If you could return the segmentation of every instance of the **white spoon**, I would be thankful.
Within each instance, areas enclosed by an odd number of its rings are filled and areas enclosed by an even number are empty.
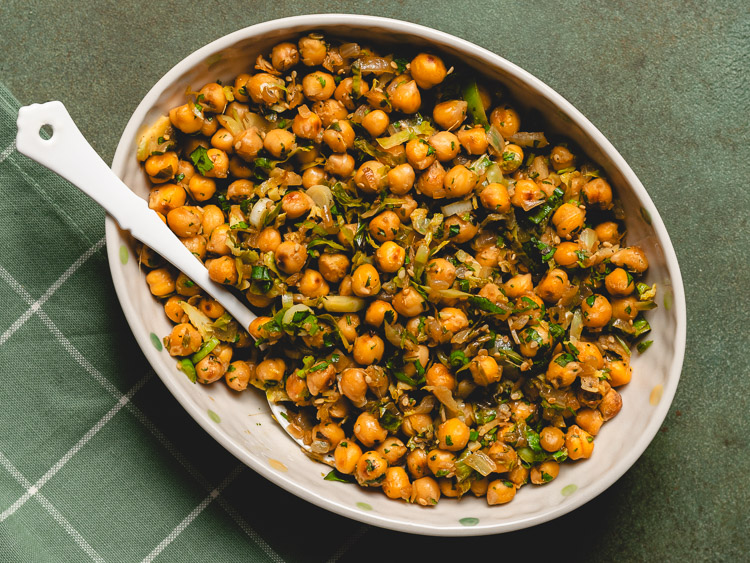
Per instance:
[[[246,329],[257,316],[227,289],[211,280],[205,267],[182,243],[169,228],[148,205],[122,182],[87,142],[60,100],[20,108],[17,121],[16,147],[19,152],[43,165],[67,180],[104,208],[106,212],[114,218],[122,229],[130,231],[133,237],[148,246],[181,271],[216,300]],[[281,426],[288,432],[287,427],[284,423],[286,410],[283,404],[268,401],[270,409]],[[41,129],[46,126],[51,129],[50,138],[44,139],[41,135]],[[311,448],[289,434],[292,438],[306,450]]]

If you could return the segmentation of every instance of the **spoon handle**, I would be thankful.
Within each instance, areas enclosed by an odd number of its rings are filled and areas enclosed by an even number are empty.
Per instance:
[[[53,101],[42,104],[34,104],[20,108],[17,123],[18,129],[16,145],[19,152],[43,165],[67,180],[103,207],[117,222],[122,229],[130,231],[134,237],[148,246],[167,260],[223,305],[228,312],[246,329],[256,316],[226,288],[211,280],[205,267],[183,244],[148,205],[121,181],[87,142],[60,101]],[[48,140],[41,135],[44,125],[52,129]]]

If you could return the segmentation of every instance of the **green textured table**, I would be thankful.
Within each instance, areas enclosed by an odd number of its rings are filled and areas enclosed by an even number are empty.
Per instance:
[[[643,181],[670,231],[682,269],[688,301],[688,342],[682,381],[661,432],[635,466],[609,490],[572,514],[538,527],[500,537],[449,539],[411,537],[350,522],[296,499],[239,465],[189,418],[150,370],[127,329],[114,294],[102,246],[103,214],[79,198],[46,190],[4,197],[0,205],[0,258],[38,252],[36,259],[17,262],[26,271],[4,271],[0,285],[0,356],[4,381],[0,394],[0,512],[0,561],[156,560],[363,560],[410,553],[436,561],[516,554],[597,560],[746,561],[750,550],[750,418],[748,414],[750,387],[750,297],[750,191],[748,187],[750,14],[743,2],[611,2],[598,7],[589,2],[478,1],[467,3],[328,1],[309,6],[287,1],[240,3],[132,3],[112,1],[49,2],[6,0],[0,6],[0,79],[22,104],[61,99],[97,151],[109,161],[130,114],[153,83],[176,62],[196,48],[224,34],[261,21],[315,11],[366,13],[414,21],[460,36],[500,54],[544,80],[579,108],[615,145]],[[64,399],[66,393],[79,400],[68,413],[59,401],[42,411],[47,396]],[[48,222],[34,215],[35,198],[55,211]],[[63,253],[72,259],[57,272],[44,267]],[[33,358],[41,349],[57,358],[40,366]],[[1,139],[0,162],[13,151],[8,139]],[[28,434],[28,448],[18,447],[18,436]]]

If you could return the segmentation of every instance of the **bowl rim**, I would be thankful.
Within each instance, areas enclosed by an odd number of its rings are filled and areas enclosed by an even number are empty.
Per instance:
[[[457,525],[437,528],[417,521],[397,522],[373,512],[364,512],[352,506],[343,505],[310,490],[254,459],[208,417],[175,382],[172,374],[162,374],[154,368],[166,387],[193,419],[221,445],[246,465],[267,479],[291,493],[318,506],[351,519],[397,531],[425,535],[456,536],[478,536],[514,531],[546,522],[572,511],[596,497],[613,484],[637,461],[656,435],[668,412],[675,394],[684,359],[686,336],[686,307],[683,283],[675,251],[659,213],[643,185],[621,155],[599,130],[567,100],[549,86],[525,70],[493,52],[453,35],[411,22],[376,16],[337,13],[302,15],[266,21],[227,34],[194,51],[172,67],[147,93],[132,114],[119,141],[112,164],[113,171],[122,178],[127,160],[132,158],[134,148],[128,140],[135,137],[147,113],[164,90],[186,71],[203,62],[216,52],[223,50],[242,40],[302,25],[311,30],[336,26],[377,26],[449,46],[464,54],[488,61],[494,66],[513,76],[551,102],[581,128],[586,136],[606,155],[620,172],[641,205],[650,216],[652,227],[662,248],[671,280],[676,328],[674,343],[674,356],[660,400],[652,414],[650,422],[634,444],[606,473],[595,486],[586,489],[566,502],[534,515],[503,523],[485,524],[469,527]],[[149,334],[128,297],[129,290],[123,278],[118,274],[120,229],[110,215],[105,218],[107,253],[115,291],[129,325],[140,347],[152,366],[158,365],[159,354],[150,342]]]

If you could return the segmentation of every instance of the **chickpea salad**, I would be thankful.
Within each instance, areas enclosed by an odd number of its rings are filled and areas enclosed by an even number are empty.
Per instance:
[[[471,492],[492,505],[510,502],[525,483],[541,486],[557,478],[562,463],[591,457],[601,425],[617,415],[623,404],[617,389],[631,381],[631,346],[643,353],[652,342],[643,338],[651,329],[643,313],[655,307],[656,287],[642,281],[649,264],[643,249],[624,243],[624,212],[606,178],[571,142],[547,134],[537,116],[522,114],[497,83],[478,82],[472,69],[426,52],[395,54],[314,34],[276,45],[230,82],[217,80],[185,93],[185,102],[154,123],[141,135],[136,153],[152,185],[148,204],[206,267],[213,281],[233,287],[259,315],[248,328],[239,326],[223,307],[147,247],[137,249],[148,285],[175,326],[163,344],[190,380],[207,385],[222,380],[236,393],[255,387],[289,408],[282,424],[308,446],[305,453],[333,467],[325,478],[381,489],[388,497],[427,506]]]

